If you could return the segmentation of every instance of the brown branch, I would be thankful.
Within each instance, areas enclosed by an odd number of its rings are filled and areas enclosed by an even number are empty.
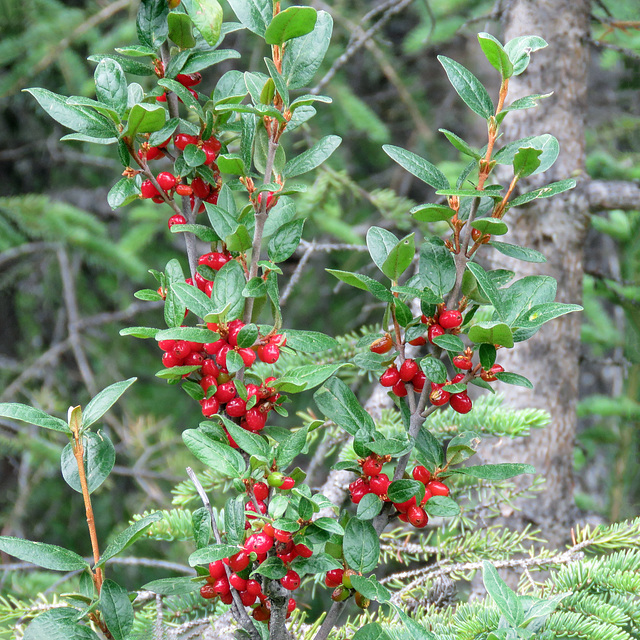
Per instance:
[[[632,210],[636,210],[640,208],[640,184],[630,181],[622,181],[592,180],[586,183],[587,194],[590,211],[595,212],[614,209]]]
[[[60,244],[53,242],[33,242],[24,244],[8,249],[0,254],[0,267],[21,257],[35,253],[41,253],[42,251],[58,249]]]

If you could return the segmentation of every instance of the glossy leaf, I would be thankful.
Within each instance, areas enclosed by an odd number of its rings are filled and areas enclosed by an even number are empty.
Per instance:
[[[126,56],[114,54],[97,54],[87,57],[88,61],[99,62],[104,59],[108,58],[117,61],[120,65],[125,73],[142,76],[151,76],[155,75],[153,67],[149,64]],[[128,86],[128,106],[132,106],[131,98],[132,96],[132,91],[139,92],[140,101],[143,97],[143,93],[140,86],[133,83]]]
[[[495,37],[488,33],[483,32],[478,34],[478,39],[481,47],[487,59],[494,68],[499,71],[503,80],[513,76],[514,68],[508,54],[501,43]]]
[[[278,580],[284,577],[288,571],[283,562],[279,557],[269,557],[264,561],[250,574],[251,576],[262,575],[273,580]]]
[[[463,341],[459,337],[455,335],[445,334],[434,338],[433,341],[436,345],[448,351],[458,353],[464,350],[465,346]]]
[[[286,163],[284,170],[284,177],[291,178],[301,175],[310,171],[321,165],[330,157],[340,144],[342,140],[339,136],[331,135],[327,135],[321,139],[309,149]]]
[[[112,384],[97,394],[87,405],[83,410],[82,423],[84,429],[88,428],[103,416],[134,382],[138,379],[134,377],[126,380]]]
[[[271,21],[273,10],[272,0],[228,0],[229,4],[240,21],[246,28],[264,38],[267,27]]]
[[[468,336],[471,341],[477,344],[484,344],[499,345],[509,348],[513,347],[514,343],[512,331],[506,323],[502,322],[496,322],[487,321],[474,324],[469,330]]]
[[[191,19],[196,27],[200,32],[205,41],[212,47],[216,45],[220,38],[223,15],[223,10],[218,0],[182,0],[182,3]],[[184,48],[185,45],[178,45]]]
[[[441,239],[437,237],[432,237],[425,240],[420,249],[419,268],[419,272],[422,285],[428,288],[441,297],[445,295],[453,288],[456,278],[456,272],[455,263],[452,254]]]
[[[453,60],[445,56],[439,55],[438,59],[444,68],[450,82],[458,94],[471,110],[482,117],[487,119],[494,115],[494,106],[488,92],[482,84],[470,71],[460,64]]]
[[[349,285],[369,292],[377,298],[386,302],[394,302],[394,296],[388,288],[372,278],[363,274],[341,271],[327,268],[327,272]]]
[[[192,577],[179,577],[177,578],[163,578],[152,581],[142,586],[140,590],[152,591],[150,592],[166,596],[181,595],[186,595],[199,590],[201,586],[199,582],[194,581]]]
[[[201,71],[226,60],[240,58],[239,52],[231,49],[223,49],[225,50],[202,51],[196,51],[192,53],[181,70],[182,73],[189,74]]]
[[[422,181],[436,189],[446,189],[450,187],[449,181],[441,171],[433,164],[414,153],[397,146],[389,145],[383,145],[383,149],[385,153],[401,166]]]
[[[150,133],[161,129],[165,123],[165,109],[159,105],[141,104],[136,104],[130,111],[125,134],[130,137],[143,133]]]
[[[187,429],[182,433],[183,440],[188,448],[198,460],[218,472],[231,478],[238,478],[242,476],[246,469],[246,464],[241,454],[237,451],[229,446],[213,441],[201,431],[194,429]]]
[[[188,49],[192,48],[196,45],[196,41],[193,35],[193,23],[190,17],[186,14],[171,12],[168,16],[168,37],[182,49]],[[190,2],[184,5],[189,6]]]
[[[308,426],[295,431],[279,444],[275,453],[276,460],[279,468],[286,469],[303,450],[305,447],[308,434]]]
[[[415,245],[414,234],[410,234],[399,241],[391,250],[388,254],[381,268],[384,274],[392,280],[397,282],[401,276],[411,264],[415,254]]]
[[[367,432],[373,434],[375,430],[373,419],[362,407],[352,390],[339,378],[332,377],[314,394],[314,399],[318,407],[326,417],[332,420],[350,434],[355,435],[362,427]]]
[[[216,308],[221,308],[230,305],[227,315],[229,320],[241,317],[244,307],[245,298],[241,294],[246,282],[243,270],[240,264],[237,261],[233,260],[228,262],[219,270],[214,283],[213,293],[211,298]]]
[[[495,308],[496,312],[501,319],[505,319],[506,311],[503,301],[503,296],[496,286],[485,270],[476,263],[469,262],[466,267],[474,276],[478,284],[479,289]]]
[[[557,287],[557,283],[555,279],[549,276],[527,276],[515,282],[502,292],[505,306],[505,315],[504,320],[509,326],[513,326],[519,316],[523,315],[533,307],[540,304],[551,302],[555,299]]]
[[[170,287],[178,299],[193,313],[200,318],[204,318],[207,314],[213,310],[215,303],[213,305],[211,299],[203,292],[196,287],[185,282],[174,282]]]
[[[460,512],[460,507],[455,501],[448,497],[435,495],[429,498],[424,507],[425,511],[431,516],[438,517],[456,517]]]
[[[447,379],[447,371],[444,363],[440,360],[432,356],[427,356],[420,361],[420,366],[428,379],[433,382],[439,384],[443,384]]]
[[[420,494],[424,495],[424,484],[415,480],[403,479],[392,482],[389,486],[387,493],[388,496],[391,501],[397,503],[403,503]]]
[[[391,638],[378,622],[372,622],[366,624],[358,629],[353,636],[352,640],[391,640]]]
[[[531,328],[538,327],[551,320],[566,314],[584,310],[580,305],[550,302],[534,306],[516,320],[514,324],[522,328]]]
[[[527,203],[539,198],[546,198],[566,191],[572,189],[576,186],[576,180],[572,179],[568,179],[556,182],[555,182],[530,192],[521,195],[510,201],[508,206],[511,207],[519,206]]]
[[[539,252],[533,249],[496,241],[492,241],[488,244],[504,255],[527,262],[538,263],[543,263],[547,261],[545,257]]]
[[[416,438],[416,448],[426,466],[432,471],[437,467],[441,467],[444,463],[444,451],[442,446],[429,430],[425,428],[421,428]]]
[[[530,54],[535,51],[539,50],[548,46],[546,41],[538,36],[520,36],[509,41],[504,47],[513,65],[513,75],[519,75],[526,70],[530,60]]]
[[[457,150],[466,155],[479,160],[482,156],[479,150],[473,148],[465,141],[454,133],[442,128],[439,130]]]
[[[289,41],[284,51],[282,63],[282,74],[288,85],[289,89],[298,89],[309,85],[320,66],[325,56],[330,42],[333,26],[333,19],[327,11],[319,11],[314,29],[308,34]]]
[[[525,377],[515,373],[507,372],[501,372],[495,374],[498,380],[507,384],[525,387],[526,388],[533,389],[533,384]]]
[[[380,542],[379,537],[371,523],[353,518],[346,524],[343,543],[343,551],[344,557],[349,567],[360,572],[369,572],[374,570],[377,565],[380,553]]]
[[[140,538],[153,523],[162,520],[163,516],[161,512],[155,512],[136,521],[123,531],[117,535],[102,553],[99,561],[96,565],[97,567],[102,566],[111,558],[130,546]]]
[[[379,514],[383,504],[382,500],[374,493],[367,493],[361,500],[357,508],[357,517],[361,520],[370,520]]]
[[[270,260],[275,263],[283,262],[292,256],[300,244],[305,220],[303,219],[298,219],[285,224],[272,236],[268,246],[268,255]]]
[[[381,584],[375,576],[371,576],[367,577],[355,575],[351,579],[354,588],[360,593],[371,600],[383,603],[389,601],[391,597],[391,593],[385,586]]]
[[[243,496],[238,496],[236,499],[230,498],[225,502],[224,519],[227,543],[241,545],[244,541],[245,527],[245,514]]]
[[[317,353],[337,347],[338,343],[334,338],[319,332],[288,329],[284,332],[287,338],[287,346],[301,353]]]
[[[88,563],[80,556],[72,551],[58,546],[6,536],[0,536],[0,551],[26,562],[29,562],[43,568],[58,571],[83,571],[89,567]]]
[[[155,336],[156,341],[167,340],[183,340],[204,343],[214,342],[220,338],[219,334],[203,327],[175,327],[166,330],[158,331]],[[189,287],[192,285],[185,285]]]
[[[432,204],[425,204],[423,205],[417,205],[410,210],[410,214],[413,215],[416,220],[423,222],[432,222],[450,220],[456,212],[447,206]]]
[[[207,565],[212,562],[226,558],[228,558],[238,553],[239,549],[238,545],[224,544],[215,544],[197,550],[190,555],[188,561],[190,566],[203,565]]]
[[[84,465],[89,493],[95,491],[109,475],[115,463],[115,449],[110,439],[104,434],[99,434],[87,431],[82,437],[82,442],[84,450]],[[69,486],[79,493],[83,493],[76,459],[73,452],[72,444],[67,444],[64,448],[61,455],[61,469],[63,477]]]
[[[19,420],[45,428],[66,433],[71,433],[68,424],[63,420],[49,415],[38,409],[19,403],[0,403],[0,416],[6,418]]]
[[[265,40],[267,44],[276,45],[280,45],[289,40],[311,33],[315,27],[317,19],[317,11],[311,7],[297,6],[292,6],[282,11],[275,16],[267,28],[265,34]]]
[[[514,171],[514,175],[520,178],[531,175],[540,167],[540,156],[543,150],[526,147],[524,148],[520,148],[514,157],[513,165]]]
[[[505,235],[508,231],[508,227],[503,221],[495,218],[481,218],[475,220],[471,223],[471,227],[489,235]]]
[[[105,622],[114,640],[126,640],[133,626],[134,615],[134,611],[126,589],[122,587],[112,580],[107,579],[103,582],[100,594],[99,607]]]
[[[289,369],[285,374],[272,383],[273,388],[285,393],[296,393],[313,388],[322,383],[336,373],[342,367],[347,366],[345,362],[338,364],[312,365],[305,365]]]

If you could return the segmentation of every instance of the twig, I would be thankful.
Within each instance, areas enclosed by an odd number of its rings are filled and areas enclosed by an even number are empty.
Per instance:
[[[293,289],[300,279],[303,270],[315,250],[315,243],[311,242],[307,247],[303,255],[290,278],[288,283],[280,298],[280,305],[284,306]]]
[[[0,254],[0,267],[7,263],[11,262],[23,256],[35,253],[40,253],[44,251],[58,249],[60,244],[53,242],[32,242],[8,249],[1,253]]]
[[[634,59],[640,59],[640,53],[631,49],[610,43],[588,37],[587,38],[587,42],[593,46],[597,48],[603,48],[612,50],[617,52],[629,58]]]
[[[156,618],[154,626],[154,640],[164,640],[165,636],[164,629],[164,617],[162,596],[160,594],[156,594]]]

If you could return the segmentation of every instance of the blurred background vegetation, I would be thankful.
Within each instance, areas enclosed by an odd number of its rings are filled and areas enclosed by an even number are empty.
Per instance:
[[[59,415],[114,381],[137,375],[139,379],[104,424],[117,446],[117,467],[103,489],[94,496],[98,529],[105,541],[114,526],[145,510],[171,509],[171,489],[185,477],[184,468],[193,461],[181,444],[181,431],[199,422],[199,406],[152,375],[162,366],[156,344],[117,335],[120,328],[131,325],[161,326],[161,313],[155,304],[136,301],[132,292],[154,284],[146,269],[162,269],[169,259],[183,253],[180,238],[168,234],[164,209],[145,200],[112,212],[106,201],[107,190],[120,178],[121,168],[110,147],[58,142],[64,132],[21,89],[38,85],[62,94],[91,95],[94,64],[85,58],[135,42],[135,0],[98,1],[0,0],[0,347],[0,401],[25,402]],[[473,127],[436,61],[436,53],[455,57],[487,82],[493,75],[478,55],[475,34],[482,29],[500,36],[496,5],[487,0],[415,0],[399,13],[321,89],[335,100],[332,108],[322,108],[304,135],[313,137],[336,132],[344,142],[329,166],[317,172],[298,206],[309,218],[304,238],[326,244],[363,244],[366,229],[374,223],[401,232],[415,226],[407,214],[411,205],[428,200],[425,187],[394,166],[380,148],[386,141],[413,150],[455,175],[465,161],[436,134],[439,127],[451,129],[468,140],[480,142],[484,132]],[[640,467],[638,463],[638,424],[640,412],[640,212],[615,211],[592,217],[585,276],[580,411],[582,425],[575,451],[579,506],[614,521],[640,512]],[[640,180],[640,55],[638,22],[612,28],[610,20],[631,21],[637,18],[637,0],[594,1],[592,56],[588,116],[588,174],[594,178]],[[63,482],[59,469],[60,435],[0,420],[0,526],[1,534],[30,537],[89,553],[82,503]],[[379,318],[369,297],[335,287],[322,269],[333,266],[354,271],[365,263],[357,251],[313,252],[285,304],[285,326],[311,328],[340,336]],[[372,7],[369,0],[339,0],[311,5],[331,11],[335,21],[334,39],[318,81],[350,44],[353,30]],[[204,78],[201,92],[211,91],[218,76],[231,68],[256,69],[263,56],[249,32],[230,33],[224,46],[242,51],[243,59],[223,62]],[[37,572],[20,576],[0,572],[0,590],[24,596],[50,587],[56,576]],[[188,547],[167,542],[141,543],[135,552],[184,564]],[[113,571],[135,572],[135,584],[166,575],[166,569],[121,566]],[[286,263],[285,283],[303,256],[299,254]],[[144,85],[154,78],[135,78]]]

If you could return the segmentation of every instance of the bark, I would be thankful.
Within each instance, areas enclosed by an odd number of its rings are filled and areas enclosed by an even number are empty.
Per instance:
[[[545,255],[548,262],[542,265],[514,261],[502,256],[494,258],[493,266],[514,270],[518,279],[526,275],[545,274],[558,280],[557,301],[578,304],[581,299],[583,268],[583,247],[586,235],[589,205],[587,182],[583,177],[585,154],[584,128],[586,119],[589,12],[589,0],[515,0],[506,6],[503,18],[505,41],[521,35],[540,34],[549,44],[548,48],[534,53],[528,71],[510,81],[509,102],[524,95],[556,92],[536,109],[512,113],[505,121],[505,142],[531,135],[550,133],[558,138],[561,148],[560,157],[554,166],[541,177],[536,176],[521,185],[523,191],[571,176],[578,177],[578,187],[565,194],[536,202],[509,213],[512,229],[506,241],[535,248]],[[507,401],[516,408],[537,407],[550,411],[553,420],[548,427],[521,441],[490,443],[482,452],[487,462],[510,461],[530,462],[547,481],[546,490],[534,501],[525,502],[518,519],[535,522],[553,544],[561,543],[569,533],[570,525],[575,517],[573,495],[573,449],[577,423],[575,408],[578,396],[578,362],[580,342],[580,315],[574,313],[547,324],[529,341],[517,344],[515,350],[500,350],[498,361],[509,371],[518,372],[532,379],[534,391],[513,387],[508,388]]]

